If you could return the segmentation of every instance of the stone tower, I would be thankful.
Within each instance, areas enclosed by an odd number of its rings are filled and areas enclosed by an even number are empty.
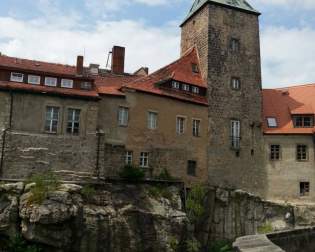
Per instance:
[[[202,75],[208,84],[209,118],[209,140],[208,152],[209,184],[242,189],[264,196],[265,192],[266,180],[266,173],[264,169],[263,146],[263,141],[261,124],[262,116],[262,102],[261,71],[259,29],[259,13],[244,0],[195,0],[190,12],[182,24],[181,49],[182,54],[192,46],[196,46],[199,55]]]

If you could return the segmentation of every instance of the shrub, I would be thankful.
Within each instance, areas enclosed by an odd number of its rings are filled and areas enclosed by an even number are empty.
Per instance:
[[[231,245],[232,244],[227,241],[218,241],[216,242],[210,247],[208,251],[211,252],[233,252],[233,250]]]
[[[47,197],[48,193],[56,190],[60,184],[60,182],[57,178],[55,174],[51,172],[48,172],[44,174],[36,174],[29,178],[28,183],[35,183],[34,187],[30,188],[31,195],[29,199],[29,203],[41,204]]]
[[[196,223],[202,217],[205,212],[204,205],[204,201],[206,194],[205,188],[203,186],[199,185],[195,185],[191,190],[188,195],[188,197],[186,203],[186,207],[187,215],[191,223]]]
[[[85,185],[81,190],[81,193],[84,197],[85,198],[87,199],[94,195],[96,192],[96,191],[93,187],[89,185]]]
[[[160,185],[158,186],[153,186],[149,187],[148,191],[150,196],[157,199],[162,197],[167,199],[171,201],[173,200],[173,196],[172,192],[167,189],[169,188]]]
[[[119,174],[120,177],[128,181],[134,182],[143,180],[144,176],[145,178],[145,174],[144,172],[141,168],[129,165],[126,165]]]
[[[263,225],[259,227],[258,226],[257,232],[260,234],[265,234],[273,232],[273,228],[271,224],[267,222],[268,223],[266,223]]]
[[[193,238],[191,239],[186,241],[186,248],[187,252],[199,252],[201,248],[201,245],[199,241],[196,240],[198,239]]]
[[[174,236],[170,237],[169,241],[170,245],[170,249],[171,248],[173,252],[176,252],[178,249],[179,244],[178,240],[174,237],[172,237]]]
[[[14,239],[10,241],[8,248],[8,252],[39,252],[43,251],[42,249],[35,245],[28,245],[27,242],[23,239],[21,235],[17,235]]]

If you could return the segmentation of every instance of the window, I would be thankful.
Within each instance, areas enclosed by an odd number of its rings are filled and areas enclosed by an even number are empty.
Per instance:
[[[314,123],[313,116],[295,116],[293,117],[294,127],[298,128],[302,128],[313,127],[314,125]]]
[[[233,77],[231,80],[231,88],[234,90],[239,90],[241,86],[240,79],[238,78]]]
[[[198,137],[200,136],[200,122],[202,121],[195,119],[193,121],[193,136]]]
[[[57,86],[57,78],[50,77],[46,77],[45,80],[45,84],[46,86],[50,86],[54,87]]]
[[[198,65],[196,64],[192,64],[192,72],[195,73],[199,73]]]
[[[140,157],[140,167],[144,168],[148,168],[149,166],[149,153],[147,152],[141,152]]]
[[[199,88],[197,87],[192,87],[192,92],[198,94],[199,94]]]
[[[59,114],[59,109],[58,107],[48,106],[46,109],[46,114],[45,127],[45,131],[49,133],[57,133],[58,126]]]
[[[187,174],[190,176],[196,176],[196,170],[197,162],[192,160],[189,160],[187,166]]]
[[[297,145],[297,160],[300,161],[307,161],[308,159],[308,147],[305,145]]]
[[[32,75],[28,75],[28,83],[30,84],[39,85],[40,83],[41,76],[40,78],[40,76]]]
[[[133,152],[131,151],[126,151],[125,156],[125,164],[128,165],[132,165],[133,159]]]
[[[148,112],[148,128],[151,129],[156,129],[157,127],[157,120],[158,114],[155,112]]]
[[[172,81],[172,88],[177,89],[181,88],[180,87],[180,86],[179,82],[175,81]]]
[[[187,91],[191,90],[190,89],[189,85],[185,84],[182,85],[182,90]]]
[[[277,123],[276,118],[272,117],[268,117],[267,119],[267,123],[269,128],[276,128],[277,127]]]
[[[300,196],[309,196],[310,190],[310,183],[308,182],[300,182]]]
[[[81,85],[81,89],[87,90],[91,90],[92,86],[91,82],[82,82]]]
[[[230,48],[231,46],[231,51],[234,52],[238,52],[240,49],[240,41],[238,39],[232,38],[231,41]]]
[[[176,130],[177,134],[183,134],[185,129],[185,118],[183,117],[177,117],[176,120]]]
[[[239,149],[240,147],[240,121],[238,120],[231,120],[231,147],[234,149]]]
[[[80,112],[82,112],[78,109],[68,109],[68,114],[67,129],[67,133],[74,135],[78,135],[79,134],[80,120]]]
[[[280,145],[270,145],[270,160],[274,161],[279,160],[280,160]]]
[[[17,73],[13,72],[11,74],[10,81],[19,82],[23,82],[24,76],[25,75],[21,73]]]
[[[118,122],[119,126],[128,126],[129,114],[129,109],[126,107],[119,107],[118,114]]]
[[[73,88],[73,80],[67,79],[62,79],[61,82],[61,87],[66,88]]]

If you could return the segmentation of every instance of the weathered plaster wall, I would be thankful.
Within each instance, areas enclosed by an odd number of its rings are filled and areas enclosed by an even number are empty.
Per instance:
[[[272,200],[293,201],[298,201],[302,202],[309,201],[314,201],[315,197],[315,186],[314,151],[314,144],[312,136],[296,136],[292,135],[290,136],[286,135],[282,136],[272,135],[274,136],[264,135],[265,145],[265,149],[264,149],[266,164],[268,175],[268,191],[267,198]],[[297,161],[296,156],[296,146],[299,144],[304,144],[308,146],[308,153],[309,157],[307,161]],[[281,159],[278,161],[274,161],[270,160],[270,145],[278,143],[281,147]],[[305,197],[300,197],[300,182],[310,182],[310,195]]]
[[[261,93],[261,81],[259,27],[258,16],[251,14],[209,3],[182,26],[182,52],[192,46],[196,45],[200,56],[203,74],[206,78],[208,85],[209,113],[209,147],[208,154],[209,180],[211,185],[229,186],[242,189],[264,195],[266,191],[266,173],[264,167],[262,133],[260,126],[262,106]],[[241,121],[241,144],[239,156],[231,148],[230,119],[237,119]],[[231,89],[231,77],[238,77],[241,81],[241,89],[237,91]],[[230,50],[230,43],[232,38],[238,39],[240,43],[240,51],[235,53]]]

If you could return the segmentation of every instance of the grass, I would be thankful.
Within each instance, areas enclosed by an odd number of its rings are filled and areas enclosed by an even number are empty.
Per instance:
[[[96,191],[93,187],[89,185],[85,185],[81,190],[81,195],[82,193],[83,197],[87,199],[93,196],[94,194],[95,196]]]
[[[54,191],[59,187],[60,183],[58,179],[55,174],[51,172],[47,172],[47,173],[40,174],[36,174],[31,177],[28,179],[27,183],[34,183],[35,185],[30,189],[31,195],[28,202],[30,204],[41,204],[47,197],[48,193]]]
[[[21,235],[16,235],[14,239],[12,239],[9,243],[9,245],[6,251],[11,252],[42,252],[43,250],[37,246],[35,245],[28,245],[27,243]]]
[[[171,201],[173,200],[173,196],[172,192],[169,191],[167,187],[161,186],[151,186],[148,188],[148,192],[150,196],[156,199],[161,198],[165,198]]]
[[[156,175],[156,179],[160,180],[173,181],[177,179],[171,175],[168,171],[167,169],[163,169],[157,177]]]
[[[257,232],[260,234],[265,234],[273,232],[273,228],[271,224],[269,223],[265,223],[265,224],[257,228]]]
[[[122,170],[119,174],[120,177],[128,181],[132,182],[136,182],[141,181],[144,179],[145,175],[144,171],[140,168],[135,166],[127,165],[125,166],[124,166]]]
[[[206,195],[206,191],[204,187],[201,185],[194,185],[188,195],[186,202],[186,209],[187,215],[190,221],[190,222],[194,224],[198,222],[205,212],[204,204],[204,200]]]

